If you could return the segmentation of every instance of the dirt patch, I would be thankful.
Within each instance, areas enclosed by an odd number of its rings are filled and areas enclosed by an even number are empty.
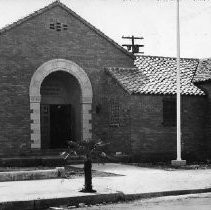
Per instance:
[[[25,171],[40,170],[46,170],[55,169],[55,167],[47,167],[39,166],[41,167],[37,166],[39,167],[0,167],[0,172],[5,172],[20,171]]]
[[[39,167],[0,167],[0,172],[13,172],[22,171],[45,170],[55,169],[55,167],[45,167],[41,166]],[[80,168],[72,166],[65,166],[65,172],[64,174],[66,178],[75,178],[82,177],[84,176],[84,172],[83,168]],[[94,170],[92,170],[92,173],[93,177],[102,177],[119,176],[123,176],[123,175],[111,173]]]
[[[65,169],[65,176],[68,178],[75,178],[82,177],[84,176],[84,172],[83,168],[80,168],[72,166],[66,166]],[[106,172],[98,171],[96,170],[92,170],[92,176],[95,177],[104,177],[119,176],[125,176],[123,175],[117,174]]]

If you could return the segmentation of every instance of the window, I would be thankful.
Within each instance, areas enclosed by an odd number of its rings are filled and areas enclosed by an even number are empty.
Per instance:
[[[119,100],[115,99],[111,99],[110,102],[110,110],[109,115],[110,113],[109,118],[109,125],[112,126],[116,126],[118,127],[120,123],[119,114],[120,111]]]
[[[163,125],[168,126],[175,126],[176,124],[176,99],[174,98],[164,98],[163,101]]]

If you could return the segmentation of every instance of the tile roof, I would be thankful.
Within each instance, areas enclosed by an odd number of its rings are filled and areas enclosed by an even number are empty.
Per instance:
[[[113,45],[118,49],[133,59],[135,59],[135,57],[132,53],[128,52],[125,48],[121,46],[112,39],[106,35],[101,31],[95,27],[87,21],[81,17],[65,5],[58,0],[55,1],[47,6],[38,10],[31,14],[19,20],[0,29],[0,35],[23,23],[24,23],[30,19],[44,13],[46,11],[57,6],[59,6],[65,10],[70,14],[76,18],[81,22],[92,30],[99,35],[105,39]]]
[[[145,75],[140,71],[136,68],[124,68],[113,67],[109,68],[106,68],[106,70],[113,78],[117,80],[122,87],[131,94],[133,93],[137,93],[140,88],[145,85],[148,81],[148,79],[146,75]]]
[[[193,82],[202,82],[206,81],[211,80],[211,58],[207,59],[204,59],[200,60],[197,70],[193,79]]]
[[[136,68],[107,68],[106,71],[114,78],[115,78],[122,87],[131,94],[176,94],[176,58],[163,57],[147,56],[140,56],[135,60],[135,64]],[[203,91],[193,84],[192,81],[194,74],[198,65],[198,59],[180,59],[181,79],[181,94],[186,95],[206,95]]]

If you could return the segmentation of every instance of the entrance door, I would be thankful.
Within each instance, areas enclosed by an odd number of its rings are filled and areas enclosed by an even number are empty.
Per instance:
[[[72,139],[73,135],[72,129],[71,110],[71,105],[50,105],[42,104],[41,107],[41,148],[44,149],[55,148],[53,149],[60,148],[65,148],[66,146],[66,141]]]
[[[51,128],[50,135],[50,148],[66,148],[67,144],[66,145],[66,141],[71,139],[72,135],[71,128],[71,105],[50,105],[50,130]]]

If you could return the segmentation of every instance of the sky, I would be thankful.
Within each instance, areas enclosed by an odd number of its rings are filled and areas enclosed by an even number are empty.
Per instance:
[[[128,44],[128,40],[122,39],[122,36],[143,36],[145,40],[139,40],[135,43],[145,45],[143,49],[145,55],[168,56],[176,57],[176,0],[60,0],[60,1],[100,30],[119,44]],[[194,58],[206,58],[211,57],[211,0],[180,0],[180,32],[181,36],[180,40],[181,50],[181,57]],[[53,2],[53,0],[0,0],[0,28],[26,16],[35,11]]]

